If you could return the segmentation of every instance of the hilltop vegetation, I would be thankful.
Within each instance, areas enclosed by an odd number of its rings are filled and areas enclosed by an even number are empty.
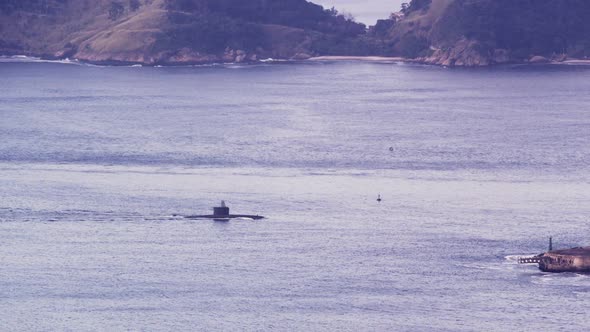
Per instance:
[[[445,14],[434,27],[433,37],[439,41],[451,41],[463,38],[478,41],[482,47],[489,49],[502,49],[509,50],[513,56],[525,58],[534,55],[551,56],[555,54],[567,54],[574,57],[588,56],[588,43],[590,39],[590,2],[585,0],[537,0],[533,1],[513,0],[478,1],[468,0],[457,0],[449,6]]]

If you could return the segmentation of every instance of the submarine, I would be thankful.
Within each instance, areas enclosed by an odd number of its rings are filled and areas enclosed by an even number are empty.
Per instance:
[[[231,219],[242,218],[246,218],[254,220],[260,220],[266,217],[258,215],[236,214],[230,214],[230,209],[225,203],[225,201],[221,201],[220,207],[213,207],[213,214],[203,215],[195,215],[185,216],[185,218],[190,219],[211,219],[215,221],[224,222],[230,221]]]
[[[590,247],[582,247],[560,250],[553,250],[552,237],[550,240],[549,251],[539,255],[531,257],[522,257],[517,261],[521,264],[538,264],[539,269],[544,272],[557,273],[569,272],[578,273],[590,273]]]
[[[550,251],[533,257],[523,257],[519,259],[519,264],[538,264],[539,270],[544,272],[557,273],[571,272],[576,273],[590,273],[590,247],[579,247],[570,249]]]

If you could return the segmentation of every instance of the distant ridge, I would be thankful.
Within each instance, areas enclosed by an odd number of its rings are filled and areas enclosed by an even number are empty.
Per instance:
[[[483,66],[508,63],[532,63],[561,62],[572,58],[583,64],[590,54],[590,0],[412,0],[398,12],[368,28],[340,14],[334,9],[327,9],[305,0],[25,0],[1,0],[0,5],[0,55],[26,55],[52,59],[70,58],[95,63],[160,65],[252,62],[267,58],[300,60],[321,56],[374,56],[403,58],[409,61],[448,66]]]

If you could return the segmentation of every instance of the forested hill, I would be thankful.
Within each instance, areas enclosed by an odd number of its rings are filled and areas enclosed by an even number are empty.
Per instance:
[[[390,53],[417,59],[424,62],[448,65],[473,66],[512,62],[540,62],[554,60],[558,61],[568,58],[584,58],[590,55],[590,1],[584,0],[414,0],[404,7],[403,15],[394,19],[389,30],[384,37],[391,46]]]
[[[327,10],[320,6],[304,0],[66,0],[1,0],[0,5],[0,54],[25,54],[59,58],[68,57],[94,62],[109,62],[159,64],[254,61],[263,58],[306,58],[313,55],[326,54],[367,54],[367,47],[357,47],[365,38],[365,26],[348,19],[333,10]]]

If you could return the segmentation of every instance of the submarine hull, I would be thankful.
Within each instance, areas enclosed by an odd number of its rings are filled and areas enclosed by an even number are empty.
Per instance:
[[[253,215],[205,215],[193,215],[191,216],[187,216],[184,218],[191,219],[230,219],[245,218],[249,219],[258,220],[264,219],[264,217],[263,216]]]
[[[552,251],[542,254],[539,258],[539,269],[544,272],[559,273],[569,272],[580,273],[590,273],[590,247],[585,247],[583,248],[576,248],[564,250]]]
[[[215,221],[228,221],[232,219],[241,218],[256,220],[264,219],[264,216],[254,215],[246,215],[230,214],[230,209],[225,205],[225,201],[221,201],[221,206],[213,208],[213,214],[205,215],[195,215],[185,216],[185,218],[190,219],[212,219]]]

